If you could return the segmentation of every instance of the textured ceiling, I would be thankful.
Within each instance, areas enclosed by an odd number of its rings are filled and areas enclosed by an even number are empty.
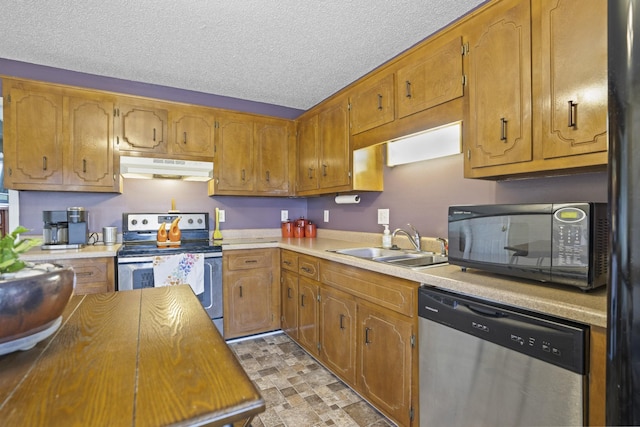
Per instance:
[[[188,1],[166,0],[88,0],[82,1],[0,0],[3,22],[0,26],[0,58],[9,59],[81,72],[226,96],[301,109],[307,109],[474,8],[485,0],[326,0],[312,1],[290,0],[196,0]]]

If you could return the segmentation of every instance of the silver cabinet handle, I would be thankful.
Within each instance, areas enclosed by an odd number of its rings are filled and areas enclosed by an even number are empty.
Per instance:
[[[313,168],[308,168],[308,178],[311,179],[313,178],[313,175],[312,174]]]
[[[322,166],[323,170],[323,176],[327,177],[327,170],[328,166],[327,164],[323,164]]]
[[[304,307],[304,299],[305,295],[303,293],[301,296],[301,307]]]
[[[367,345],[371,343],[371,341],[369,339],[369,333],[371,330],[370,328],[366,327],[365,330],[365,344]]]
[[[242,181],[245,181],[246,173],[245,174],[245,169],[242,169],[241,176]]]
[[[287,297],[290,299],[292,299],[292,289],[293,288],[289,287],[287,289]]]
[[[266,181],[269,182],[270,182],[270,172],[268,171],[266,171]]]
[[[155,143],[156,139],[156,128],[153,128],[153,140]]]
[[[187,132],[183,132],[183,143],[186,144],[187,144]]]
[[[239,295],[242,299],[243,295],[243,288],[241,285],[239,288]]]
[[[577,106],[578,104],[573,102],[571,99],[569,102],[568,100],[568,127],[573,127],[574,129],[577,125]]]
[[[411,85],[410,81],[407,80],[405,83],[406,89],[406,98],[410,98],[412,97],[411,92]]]
[[[86,159],[83,159],[83,173],[86,173],[87,172],[87,168],[86,166],[87,164]]]
[[[43,156],[43,163],[42,167],[43,171],[46,171],[47,169],[47,157],[45,156]]]
[[[343,323],[345,316],[344,314],[340,314],[339,324],[339,328],[342,330],[346,329],[345,328]]]
[[[507,122],[508,122],[505,118],[501,118],[501,136],[500,140],[506,142],[507,140]]]
[[[382,110],[383,108],[382,104],[382,100],[383,96],[380,94],[378,94],[378,110]]]

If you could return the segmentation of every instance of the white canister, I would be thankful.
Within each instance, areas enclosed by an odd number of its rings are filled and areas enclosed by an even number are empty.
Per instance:
[[[109,227],[103,227],[103,241],[105,245],[114,245],[117,241],[117,227],[111,226]]]

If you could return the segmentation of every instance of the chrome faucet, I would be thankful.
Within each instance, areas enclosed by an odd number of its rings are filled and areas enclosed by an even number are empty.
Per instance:
[[[421,251],[421,238],[416,228],[409,223],[407,225],[412,229],[413,235],[406,231],[400,228],[395,229],[392,234],[392,237],[394,237],[399,233],[406,235],[409,239],[409,240],[417,251]]]
[[[436,240],[440,242],[441,246],[441,255],[446,256],[448,255],[448,250],[447,252],[448,247],[448,243],[447,239],[439,237],[437,237]]]

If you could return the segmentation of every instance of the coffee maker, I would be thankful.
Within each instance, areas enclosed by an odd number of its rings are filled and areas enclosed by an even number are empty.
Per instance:
[[[56,211],[43,211],[43,223],[44,221],[43,236],[44,243],[41,249],[76,249],[84,247],[88,239],[87,214],[86,210],[81,207],[71,207],[64,211],[60,210]]]

